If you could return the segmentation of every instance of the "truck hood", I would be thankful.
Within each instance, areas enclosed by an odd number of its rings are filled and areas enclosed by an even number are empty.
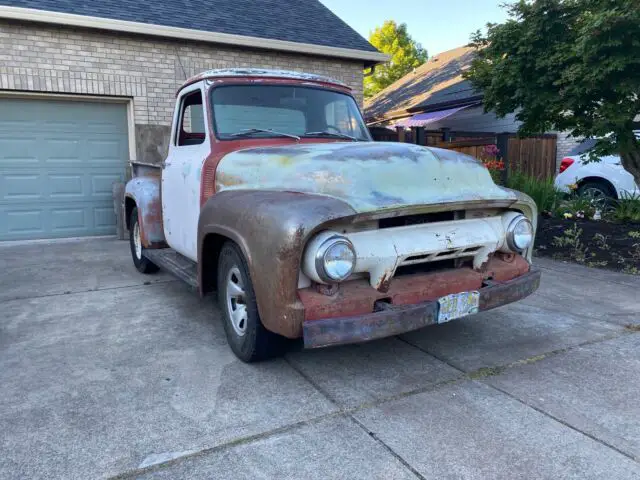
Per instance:
[[[216,191],[238,189],[291,191],[324,195],[339,199],[347,203],[358,213],[362,213],[391,208],[479,200],[517,200],[516,194],[495,184],[486,168],[472,157],[455,151],[400,143],[368,142],[305,144],[253,148],[231,152],[222,158],[216,172]]]

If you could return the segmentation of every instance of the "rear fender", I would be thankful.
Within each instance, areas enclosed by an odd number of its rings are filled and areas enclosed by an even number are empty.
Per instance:
[[[125,198],[133,200],[138,210],[138,216],[142,245],[146,248],[163,248],[167,246],[164,234],[163,227],[162,208],[160,194],[160,178],[148,176],[134,178],[127,183],[125,191]]]

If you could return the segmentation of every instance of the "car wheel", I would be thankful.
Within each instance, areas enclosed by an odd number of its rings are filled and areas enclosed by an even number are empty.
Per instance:
[[[144,248],[141,240],[140,227],[137,208],[133,208],[130,218],[130,227],[129,231],[130,235],[130,246],[133,262],[138,271],[145,274],[149,274],[157,272],[159,268],[145,257],[144,256]]]
[[[265,329],[259,316],[255,295],[245,259],[238,247],[233,242],[228,242],[223,245],[220,253],[217,272],[218,298],[223,317],[225,331],[228,342],[235,355],[241,360],[248,363],[267,359],[282,355],[285,350],[287,342],[285,338]]]
[[[591,180],[581,184],[578,190],[578,195],[592,198],[595,202],[606,204],[611,200],[617,198],[616,193],[612,186],[604,181]]]

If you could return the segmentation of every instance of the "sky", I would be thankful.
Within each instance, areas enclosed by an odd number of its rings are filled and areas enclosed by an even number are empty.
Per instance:
[[[484,27],[488,22],[499,23],[507,18],[506,11],[499,6],[504,0],[371,0],[319,0],[366,39],[371,31],[389,18],[399,23],[406,23],[410,35],[428,51],[429,56],[467,44],[471,33]]]

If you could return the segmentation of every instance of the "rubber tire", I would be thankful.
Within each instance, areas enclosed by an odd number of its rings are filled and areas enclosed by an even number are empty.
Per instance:
[[[583,196],[588,189],[597,189],[601,191],[606,197],[614,201],[617,197],[615,190],[605,181],[592,180],[582,183],[578,189],[578,195]]]
[[[218,300],[223,319],[224,327],[229,346],[237,357],[244,362],[249,363],[261,361],[281,356],[285,353],[288,343],[286,338],[269,331],[264,327],[260,319],[256,300],[246,261],[242,253],[234,242],[226,242],[223,246],[219,256],[217,272]],[[232,325],[226,302],[226,287],[228,271],[235,267],[238,268],[243,278],[245,294],[245,304],[247,308],[247,328],[244,335],[240,336],[235,331]]]
[[[134,226],[139,223],[138,216],[138,212],[136,207],[134,207],[131,213],[129,226],[130,224],[129,232],[130,248],[134,265],[138,271],[144,274],[149,274],[156,273],[159,269],[159,267],[153,263],[144,256],[144,248],[142,248],[142,257],[138,258],[135,251],[134,232]]]

